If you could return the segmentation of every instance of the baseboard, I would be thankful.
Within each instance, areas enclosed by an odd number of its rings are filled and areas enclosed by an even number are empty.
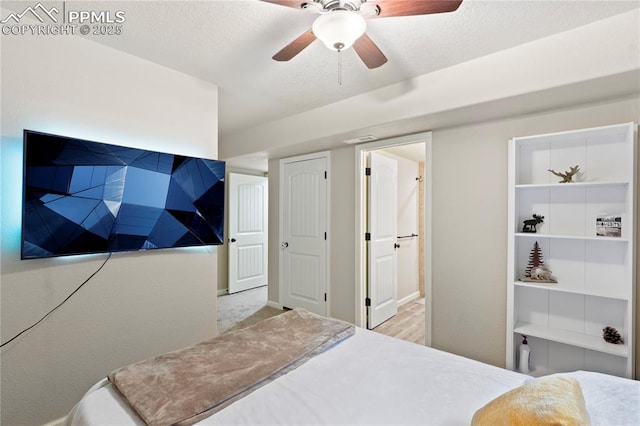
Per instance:
[[[273,308],[277,309],[282,310],[284,309],[282,305],[278,303],[268,300],[266,305]]]
[[[227,295],[228,293],[228,289],[226,288],[224,289],[218,289],[217,292],[217,296]]]
[[[420,298],[420,293],[421,292],[417,291],[399,300],[398,299],[397,305],[400,306],[418,299]]]
[[[41,426],[62,426],[64,425],[66,420],[66,416],[64,416],[60,418],[47,423]]]

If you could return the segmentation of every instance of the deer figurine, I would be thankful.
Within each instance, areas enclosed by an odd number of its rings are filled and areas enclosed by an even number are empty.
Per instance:
[[[524,220],[524,223],[522,231],[524,233],[535,233],[537,232],[536,228],[537,224],[542,223],[543,223],[544,216],[533,214],[533,219]]]

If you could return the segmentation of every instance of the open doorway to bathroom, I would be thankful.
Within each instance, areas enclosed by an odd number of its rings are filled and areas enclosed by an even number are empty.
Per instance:
[[[358,235],[367,235],[368,241],[357,241],[360,263],[358,270],[359,292],[356,302],[356,308],[358,325],[365,327],[377,325],[373,330],[422,344],[430,345],[430,306],[431,270],[430,266],[431,252],[430,226],[431,174],[430,169],[431,133],[424,133],[360,145],[356,147],[356,159],[360,176],[357,183],[359,204],[356,215],[359,222]],[[397,304],[397,313],[377,326],[378,320],[370,321],[371,305],[375,305],[370,296],[375,295],[375,270],[370,269],[378,264],[376,260],[370,258],[370,248],[375,237],[369,231],[371,227],[376,228],[370,223],[370,191],[369,184],[372,176],[366,177],[368,160],[372,153],[390,158],[397,163],[397,186],[394,190],[397,198],[396,216],[397,224],[396,235],[392,242],[394,246],[396,283],[393,289],[394,294],[390,295],[389,285],[383,285],[381,290],[391,302]],[[375,175],[374,171],[369,171],[371,175]]]

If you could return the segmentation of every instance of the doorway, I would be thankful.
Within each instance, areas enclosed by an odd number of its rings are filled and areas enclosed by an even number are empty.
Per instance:
[[[398,208],[399,218],[396,239],[400,276],[398,280],[397,300],[399,305],[424,298],[424,343],[430,346],[431,340],[431,132],[417,134],[359,145],[356,148],[356,169],[357,173],[356,192],[356,259],[360,261],[356,273],[356,325],[363,327],[367,326],[368,301],[369,292],[368,288],[370,276],[368,261],[370,242],[364,240],[370,226],[368,214],[369,198],[366,173],[367,159],[372,152],[382,152],[391,157],[396,157],[400,162],[398,182],[399,201]]]
[[[281,304],[287,308],[302,308],[325,317],[328,313],[329,245],[329,175],[330,157],[328,151],[301,156],[288,158],[280,160],[280,244],[279,267],[280,275],[279,291]]]
[[[236,172],[229,171],[226,176],[228,186],[227,195],[227,210],[225,214],[225,243],[219,252],[219,271],[224,271],[219,277],[219,283],[217,301],[217,324],[219,334],[241,326],[245,326],[279,313],[277,309],[268,306],[267,286],[268,276],[268,178],[260,174],[252,174],[251,170],[241,171]]]
[[[398,159],[380,149],[368,152],[367,181],[367,230],[365,238],[368,242],[367,269],[367,328],[372,329],[395,316],[398,311],[398,250],[400,246],[398,242]]]
[[[268,273],[267,267],[268,263],[268,230],[268,181],[266,177],[232,173],[228,173],[229,195],[229,212],[228,227],[229,231],[228,246],[228,293],[231,294],[267,285]]]

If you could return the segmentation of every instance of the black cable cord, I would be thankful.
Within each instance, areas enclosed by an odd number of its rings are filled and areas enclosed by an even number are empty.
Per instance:
[[[0,348],[1,348],[13,341],[26,332],[35,327],[66,302],[76,293],[88,282],[103,268],[111,257],[112,253],[110,252],[105,260],[99,268],[95,271],[59,304],[53,308],[48,312],[40,319],[36,322],[27,328],[23,330],[13,337],[4,343],[0,344]]]

